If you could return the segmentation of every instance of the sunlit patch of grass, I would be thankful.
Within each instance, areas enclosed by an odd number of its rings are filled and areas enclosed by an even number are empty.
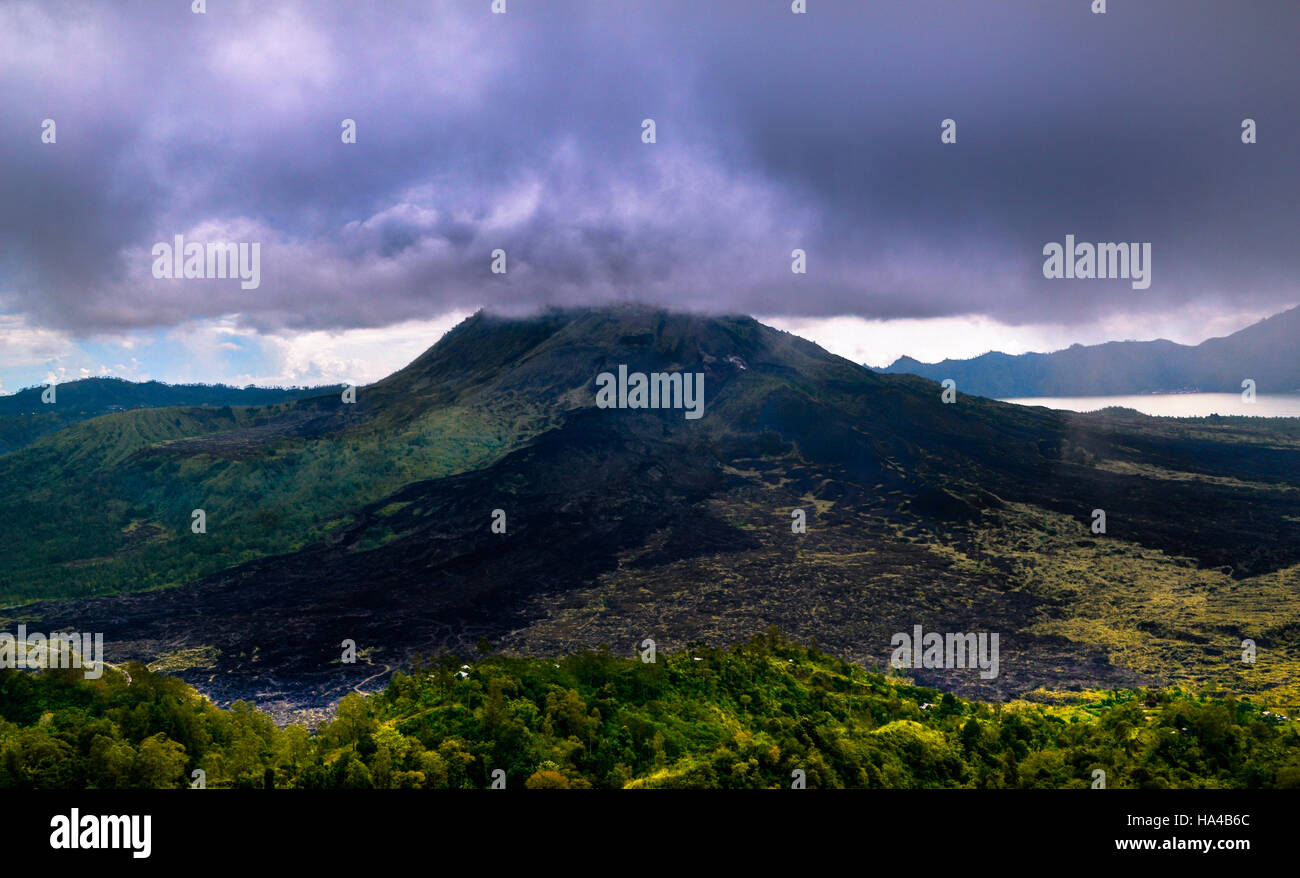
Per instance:
[[[176,650],[163,654],[148,665],[151,671],[174,673],[190,669],[205,669],[215,667],[221,652],[215,646],[202,646]]]
[[[1103,648],[1112,664],[1134,670],[1145,677],[1181,685],[1214,684],[1236,693],[1253,695],[1270,706],[1292,710],[1300,703],[1300,653],[1295,624],[1300,617],[1300,566],[1236,580],[1223,571],[1198,567],[1184,559],[1106,535],[1092,534],[1087,526],[1066,516],[1015,504],[997,516],[997,523],[980,530],[978,541],[989,555],[1013,562],[1012,580],[1020,587],[1048,601],[1040,619],[1026,629],[1029,633],[1061,637],[1084,646]],[[932,545],[930,550],[964,567],[970,559],[950,547]],[[1256,640],[1258,652],[1255,663],[1242,662],[1242,640]]]

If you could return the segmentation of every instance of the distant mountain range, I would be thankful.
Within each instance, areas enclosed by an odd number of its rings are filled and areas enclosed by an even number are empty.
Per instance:
[[[0,397],[0,454],[20,448],[45,435],[56,432],[74,423],[118,411],[176,406],[265,405],[286,402],[339,391],[342,387],[274,388],[249,386],[241,388],[220,384],[167,384],[156,381],[136,382],[114,377],[94,377],[56,384],[54,403],[42,402],[43,386],[28,388]]]
[[[966,668],[914,668],[908,673],[954,691],[1001,697],[1046,688],[1125,686],[1146,680],[1226,680],[1255,692],[1300,681],[1300,494],[1300,424],[1282,419],[1178,422],[1126,413],[1086,415],[1013,405],[964,393],[946,405],[936,383],[912,375],[881,375],[745,316],[714,318],[631,307],[550,312],[522,320],[478,314],[452,330],[413,363],[343,402],[337,393],[263,406],[181,406],[118,412],[87,420],[0,457],[0,605],[35,631],[102,631],[109,660],[155,660],[220,699],[318,708],[442,648],[468,656],[482,640],[507,653],[548,657],[606,644],[622,655],[649,637],[663,650],[739,643],[771,626],[865,666],[885,666],[897,631],[997,632],[1001,638],[1001,672],[989,680]],[[680,408],[601,408],[597,391],[603,373],[703,375],[703,417],[690,420]],[[1269,649],[1269,662],[1248,679],[1229,656],[1245,636]],[[358,662],[339,663],[343,640],[356,643]],[[1096,509],[1106,513],[1106,533],[1092,531]]]
[[[915,374],[935,380],[954,379],[960,392],[997,398],[1052,396],[1093,396],[1182,391],[1241,392],[1243,379],[1254,379],[1258,393],[1300,392],[1300,306],[1268,318],[1228,336],[1210,339],[1193,347],[1164,340],[1111,342],[1092,346],[1075,345],[1063,351],[1017,355],[990,352],[974,358],[927,364],[905,356],[877,372]]]

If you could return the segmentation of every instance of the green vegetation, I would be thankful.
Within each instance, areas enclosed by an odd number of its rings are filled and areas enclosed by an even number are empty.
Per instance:
[[[345,513],[417,480],[444,476],[482,465],[508,450],[515,436],[479,413],[443,408],[398,426],[362,424],[324,438],[256,435],[255,430],[290,420],[297,414],[293,406],[146,409],[109,415],[71,427],[0,459],[0,540],[9,552],[0,575],[0,604],[39,599],[76,598],[177,585],[245,561],[294,550],[325,535]],[[191,510],[206,511],[208,534],[191,534]]]
[[[339,703],[336,718],[313,733],[298,725],[283,728],[242,702],[220,710],[179,680],[132,664],[129,681],[114,672],[92,683],[75,671],[0,672],[0,788],[181,787],[201,767],[209,787],[392,788],[485,788],[500,768],[511,788],[670,787],[755,788],[789,787],[792,771],[805,770],[809,787],[1049,787],[1088,788],[1095,768],[1105,769],[1108,787],[1300,787],[1300,728],[1244,699],[1206,697],[1178,690],[1082,693],[1070,705],[980,704],[863,670],[770,633],[729,650],[698,648],[660,656],[654,664],[592,651],[557,660],[490,656],[462,672],[459,660],[446,656],[395,676],[386,691],[372,696],[349,695]]]
[[[979,574],[997,562],[1020,588],[1050,608],[1023,629],[1028,634],[1064,638],[1081,649],[1103,649],[1112,665],[1131,669],[1144,677],[1186,686],[1217,681],[1227,689],[1286,713],[1300,712],[1300,593],[1300,565],[1236,580],[1224,570],[1200,567],[1190,558],[1170,555],[1115,535],[1097,536],[1068,516],[1013,504],[988,521],[960,551],[950,544],[928,543],[929,550],[950,558],[960,568]],[[1242,641],[1248,637],[1262,649],[1262,661],[1242,662]]]
[[[44,436],[76,423],[108,413],[136,409],[187,406],[267,405],[337,393],[342,387],[282,388],[249,387],[239,388],[218,384],[167,385],[156,381],[135,382],[112,377],[96,377],[57,384],[56,402],[46,403],[42,398],[45,387],[39,386],[0,396],[0,454],[21,448]]]
[[[331,533],[342,518],[411,484],[484,468],[557,424],[555,398],[589,379],[586,368],[576,368],[565,388],[496,386],[500,371],[553,333],[560,321],[508,324],[485,345],[465,325],[497,322],[480,317],[458,327],[406,369],[359,391],[355,405],[343,405],[336,393],[295,400],[307,392],[189,386],[153,392],[149,385],[97,380],[60,387],[59,423],[40,421],[39,388],[9,398],[16,430],[28,442],[39,431],[59,429],[7,454],[0,443],[0,542],[7,547],[6,563],[0,570],[0,606],[146,590],[178,585],[254,559],[295,551]],[[237,393],[252,401],[288,399],[271,405],[149,408],[113,413],[75,423],[115,401],[125,405],[150,404],[170,397],[206,399]],[[198,507],[206,512],[208,534],[191,534],[191,512]]]

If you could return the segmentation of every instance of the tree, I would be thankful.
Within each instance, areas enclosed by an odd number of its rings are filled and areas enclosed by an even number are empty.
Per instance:
[[[142,741],[135,763],[135,772],[138,784],[142,787],[151,788],[174,788],[179,786],[187,761],[185,750],[181,745],[171,740],[163,733],[158,733]]]

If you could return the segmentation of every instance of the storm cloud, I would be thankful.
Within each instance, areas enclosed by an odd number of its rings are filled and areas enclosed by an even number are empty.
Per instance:
[[[488,0],[436,2],[209,2],[200,16],[186,2],[0,3],[0,311],[24,315],[29,324],[80,334],[133,331],[228,314],[258,332],[376,327],[482,306],[504,310],[633,300],[690,309],[811,317],[919,318],[979,314],[1007,323],[1092,321],[1111,314],[1166,314],[1194,305],[1279,310],[1296,302],[1300,55],[1293,50],[1300,12],[1295,2],[1116,2],[1095,16],[1088,0],[912,0],[902,3],[808,1],[808,14],[792,15],[788,2],[508,0],[507,14],[492,14]],[[149,248],[180,233],[190,240],[261,242],[261,287],[244,291],[236,281],[155,280]],[[1151,242],[1152,286],[1136,291],[1125,281],[1044,280],[1043,247],[1072,233],[1078,240]],[[1241,143],[1242,119],[1257,120],[1258,144]],[[807,275],[790,273],[793,249],[807,251]],[[940,122],[957,121],[957,143],[940,143]],[[357,143],[340,142],[342,120],[356,120]],[[496,248],[507,252],[507,274],[488,270]],[[642,143],[642,119],[654,119],[658,142]],[[40,141],[45,118],[57,123],[57,143]]]

